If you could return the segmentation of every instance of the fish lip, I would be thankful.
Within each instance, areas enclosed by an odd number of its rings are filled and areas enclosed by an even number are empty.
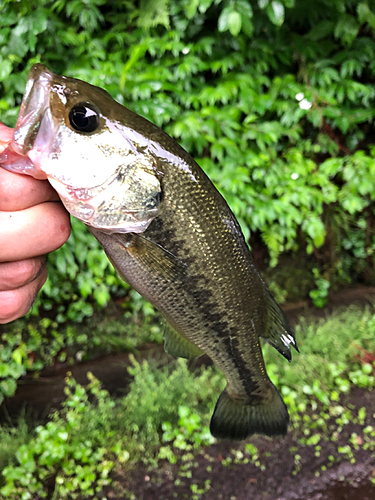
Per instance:
[[[25,92],[21,105],[20,111],[11,143],[10,148],[19,155],[27,156],[28,152],[32,149],[41,124],[41,119],[46,110],[49,106],[49,100],[51,84],[54,76],[43,64],[34,64],[30,70],[28,75]]]

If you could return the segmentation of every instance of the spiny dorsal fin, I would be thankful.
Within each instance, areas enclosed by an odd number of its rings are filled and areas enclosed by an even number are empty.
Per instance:
[[[266,323],[264,332],[261,336],[284,356],[289,362],[291,359],[290,344],[299,352],[296,340],[293,332],[284,314],[269,291],[267,289],[267,294],[266,299],[268,303]]]

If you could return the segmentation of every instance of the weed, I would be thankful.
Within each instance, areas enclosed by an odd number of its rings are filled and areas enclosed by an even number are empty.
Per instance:
[[[139,461],[155,467],[162,458],[178,466],[178,480],[189,479],[196,464],[195,455],[201,448],[214,442],[206,426],[216,400],[226,384],[222,375],[216,368],[202,368],[192,371],[185,360],[163,362],[154,360],[138,362],[132,355],[129,371],[133,378],[126,396],[114,401],[91,375],[87,390],[69,377],[66,388],[66,400],[61,411],[54,414],[49,422],[36,428],[34,435],[29,436],[25,425],[20,432],[2,429],[0,433],[0,459],[4,464],[2,494],[11,499],[27,499],[29,494],[45,498],[53,482],[56,496],[51,498],[94,498],[102,493],[103,486],[109,484],[112,470],[130,468]],[[283,362],[267,347],[265,351],[269,374],[282,393],[289,407],[293,427],[299,429],[299,445],[314,446],[314,454],[321,457],[324,441],[331,440],[340,456],[352,463],[355,459],[354,452],[360,448],[373,451],[375,447],[375,429],[365,423],[369,420],[365,408],[343,407],[339,397],[355,384],[365,388],[373,387],[373,364],[359,361],[356,356],[361,345],[370,353],[374,345],[375,322],[372,312],[351,308],[345,312],[334,315],[326,321],[303,323],[304,329],[297,332],[302,354],[296,355],[293,363],[289,365]],[[257,447],[252,443],[246,443],[221,461],[226,468],[239,464],[252,463],[262,471],[265,467]],[[348,424],[353,422],[365,426],[362,433],[353,434],[343,443],[342,434]],[[294,456],[294,476],[300,471],[302,459],[295,445],[290,451]],[[199,498],[208,486],[193,485],[192,497]],[[331,454],[324,466],[332,465],[336,459]],[[17,353],[11,358],[16,362],[20,359]]]
[[[314,410],[318,409],[318,404],[329,406],[333,403],[337,403],[340,394],[348,392],[353,384],[367,389],[375,386],[374,367],[373,363],[357,363],[357,356],[365,348],[370,352],[375,350],[375,315],[368,309],[363,310],[353,306],[344,311],[340,311],[323,320],[317,321],[310,321],[303,319],[296,329],[296,334],[299,344],[301,353],[295,356],[292,364],[286,364],[281,361],[278,355],[267,344],[264,350],[268,373],[271,379],[280,390],[295,422],[299,419],[298,414],[306,411],[308,405]]]
[[[112,427],[110,420],[114,403],[109,397],[107,392],[101,389],[99,381],[89,374],[90,382],[87,391],[72,378],[67,379],[66,392],[67,398],[60,413],[56,412],[48,423],[37,427],[34,435],[27,444],[20,445],[15,454],[16,464],[7,466],[3,471],[5,483],[0,492],[7,498],[17,500],[27,500],[36,495],[40,498],[48,498],[48,481],[53,478],[55,487],[52,500],[63,498],[98,498],[104,486],[110,483],[109,474],[113,467],[116,454],[120,457],[124,457],[123,450],[118,448],[111,450],[102,445],[110,442]],[[97,404],[96,408],[88,401],[89,393],[96,398]]]

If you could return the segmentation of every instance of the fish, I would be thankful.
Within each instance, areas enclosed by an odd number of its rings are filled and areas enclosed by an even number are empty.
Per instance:
[[[268,342],[290,362],[292,346],[298,351],[297,343],[290,325],[257,269],[238,222],[225,200],[193,158],[174,140],[158,127],[115,101],[105,90],[74,78],[56,75],[40,63],[30,69],[19,115],[12,139],[0,156],[0,165],[8,170],[48,180],[58,193],[67,210],[83,222],[98,240],[120,277],[160,311],[170,326],[164,334],[164,350],[173,356],[191,359],[206,353],[225,376],[227,384],[216,404],[210,424],[212,436],[224,439],[243,440],[254,434],[273,436],[286,435],[289,422],[288,410],[280,394],[268,376],[262,353],[261,338]]]

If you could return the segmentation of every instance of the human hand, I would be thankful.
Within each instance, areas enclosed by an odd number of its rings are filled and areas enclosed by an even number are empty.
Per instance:
[[[61,203],[57,194],[47,181],[37,180],[29,176],[12,173],[0,168],[0,324],[4,324],[23,316],[28,312],[47,277],[46,261],[45,254],[55,250],[64,244],[70,233],[70,222],[69,215]],[[10,129],[6,131],[3,125],[0,129],[0,150],[4,149]]]

